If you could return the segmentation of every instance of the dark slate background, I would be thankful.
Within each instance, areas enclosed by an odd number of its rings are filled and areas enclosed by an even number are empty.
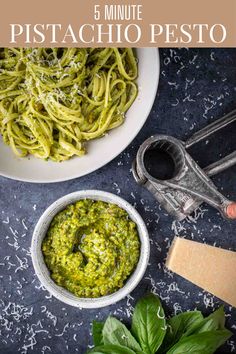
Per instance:
[[[157,133],[171,134],[182,139],[187,138],[195,131],[223,115],[236,107],[236,49],[161,49],[160,53],[161,61],[161,70],[158,94],[152,111],[143,129],[129,147],[123,153],[110,163],[96,172],[84,177],[67,182],[47,185],[23,183],[0,177],[0,292],[0,328],[1,332],[0,345],[0,353],[8,354],[23,353],[43,353],[47,354],[84,353],[91,342],[90,326],[92,319],[104,319],[111,313],[129,323],[132,308],[138,298],[151,290],[161,297],[165,311],[168,315],[191,309],[197,308],[207,315],[223,302],[176,275],[167,272],[163,266],[167,251],[175,234],[229,249],[236,250],[235,223],[223,220],[216,211],[204,204],[192,219],[179,223],[174,222],[159,206],[150,193],[135,184],[130,171],[131,163],[140,144],[151,135]],[[42,212],[56,199],[70,192],[90,188],[100,189],[118,194],[135,205],[147,224],[152,244],[150,264],[143,280],[130,296],[117,304],[100,310],[80,310],[66,305],[53,298],[42,287],[34,274],[29,250],[33,229]],[[236,134],[236,126],[232,127],[194,149],[192,153],[202,166],[206,165],[235,148]],[[236,166],[229,170],[214,178],[216,184],[224,194],[236,200]],[[236,310],[226,305],[227,325],[236,334]],[[218,353],[236,353],[236,335]]]

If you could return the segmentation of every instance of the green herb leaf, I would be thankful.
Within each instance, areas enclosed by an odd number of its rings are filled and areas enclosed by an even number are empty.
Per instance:
[[[92,332],[94,345],[97,346],[104,344],[103,342],[103,338],[102,331],[104,326],[104,322],[99,322],[94,320],[92,324]]]
[[[168,350],[170,348],[179,341],[182,337],[186,336],[189,331],[193,328],[194,328],[204,320],[204,318],[200,311],[191,311],[189,312],[181,313],[167,320],[167,329],[165,337],[162,345],[160,349],[161,354],[162,353],[166,353]]]
[[[220,330],[212,331],[196,334],[183,338],[168,351],[167,354],[178,354],[182,353],[195,354],[212,354],[231,337],[232,333],[226,329],[224,330]]]
[[[159,299],[158,297],[153,294],[149,294],[140,300],[137,304],[134,311],[132,322],[132,332],[136,338],[139,342],[143,351],[147,354],[154,354],[162,344],[166,331],[166,324],[165,315]]]
[[[136,354],[136,352],[124,346],[117,345],[113,345],[109,344],[111,345],[106,345],[100,346],[93,348],[90,352],[89,350],[89,354],[91,353],[92,354]]]
[[[102,333],[103,335],[103,340],[105,345],[109,344],[125,346],[135,351],[141,351],[141,347],[140,346],[136,340],[132,335],[125,325],[115,318],[113,317],[108,317],[104,325]]]
[[[194,333],[194,334],[208,331],[212,331],[222,329],[226,328],[225,327],[225,317],[224,308],[222,305],[221,307],[207,317],[203,319],[203,321],[198,324],[197,324],[191,329],[189,329],[188,334],[188,335]]]

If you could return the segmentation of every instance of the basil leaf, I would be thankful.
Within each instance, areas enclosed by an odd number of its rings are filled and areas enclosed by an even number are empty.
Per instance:
[[[167,329],[165,337],[162,345],[160,349],[161,354],[162,353],[166,353],[166,351],[180,340],[182,337],[186,336],[191,329],[196,327],[196,325],[200,324],[204,318],[200,311],[188,311],[190,312],[181,313],[167,320]]]
[[[222,305],[221,307],[204,319],[203,320],[200,324],[196,324],[195,328],[193,328],[193,332],[189,331],[189,334],[193,333],[200,333],[208,331],[212,331],[225,328],[225,317],[224,308]]]
[[[113,345],[109,344],[111,345],[107,345],[99,346],[94,348],[90,351],[87,353],[96,354],[136,354],[135,351],[131,350],[132,349],[127,348],[124,346],[117,345]]]
[[[94,320],[92,323],[92,333],[94,345],[97,346],[103,344],[103,338],[102,331],[104,326],[104,322],[99,322]]]
[[[195,354],[212,354],[231,337],[232,333],[226,329],[224,330],[219,330],[206,332],[192,335],[188,337],[183,338],[168,351],[167,354],[178,354],[182,353]]]
[[[132,332],[136,338],[139,342],[143,351],[147,354],[154,354],[162,344],[166,331],[166,324],[165,315],[159,299],[158,297],[153,294],[150,294],[139,300],[135,307],[132,320]]]
[[[208,320],[211,319],[215,322],[214,323],[218,328],[219,329],[224,329],[225,327],[225,317],[224,306],[221,306],[215,311],[207,317]]]
[[[113,317],[108,317],[105,323],[102,331],[104,344],[111,344],[124,346],[129,348],[135,351],[141,351],[141,347],[140,346],[136,340],[132,335],[125,325],[115,318]]]

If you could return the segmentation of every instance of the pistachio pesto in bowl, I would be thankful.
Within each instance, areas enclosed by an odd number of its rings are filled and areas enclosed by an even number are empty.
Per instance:
[[[95,201],[91,199],[82,199],[68,206],[54,217],[42,245],[42,250],[45,262],[55,283],[61,286],[79,297],[98,297],[110,294],[122,287],[125,281],[131,274],[137,264],[139,259],[140,245],[136,224],[130,219],[128,213],[117,205],[101,201]]]
[[[131,292],[137,285],[144,275],[149,259],[149,239],[146,227],[141,217],[131,205],[121,198],[107,192],[91,190],[77,192],[64,196],[52,204],[43,214],[36,225],[33,236],[31,250],[33,264],[37,275],[43,286],[53,295],[63,302],[77,307],[88,308],[97,308],[109,305],[120,300]]]

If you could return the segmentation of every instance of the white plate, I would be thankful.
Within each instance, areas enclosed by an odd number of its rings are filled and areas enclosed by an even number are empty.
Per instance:
[[[134,290],[143,277],[149,261],[150,251],[150,246],[148,232],[144,222],[134,207],[123,199],[113,194],[96,190],[85,190],[69,194],[59,199],[49,206],[40,218],[35,228],[32,239],[31,250],[32,260],[35,272],[43,286],[54,296],[61,301],[70,305],[83,308],[98,308],[114,304],[122,299]],[[123,287],[114,293],[112,294],[97,298],[80,298],[67,291],[66,289],[56,285],[50,277],[50,274],[45,264],[41,248],[42,242],[52,220],[55,215],[69,204],[74,203],[81,199],[86,199],[101,200],[109,203],[113,203],[126,210],[132,220],[136,223],[141,245],[139,261],[136,268]]]
[[[139,94],[134,103],[126,115],[126,119],[123,125],[109,132],[109,134],[103,138],[88,142],[87,147],[87,154],[82,157],[75,157],[67,161],[61,163],[57,163],[49,161],[47,162],[33,157],[21,158],[16,157],[10,148],[0,141],[0,175],[17,180],[39,183],[43,183],[58,182],[80,177],[94,171],[108,163],[124,150],[128,146],[138,133],[147,119],[155,99],[158,85],[160,68],[160,62],[157,48],[141,48],[137,50],[139,62],[139,76],[138,80]]]

